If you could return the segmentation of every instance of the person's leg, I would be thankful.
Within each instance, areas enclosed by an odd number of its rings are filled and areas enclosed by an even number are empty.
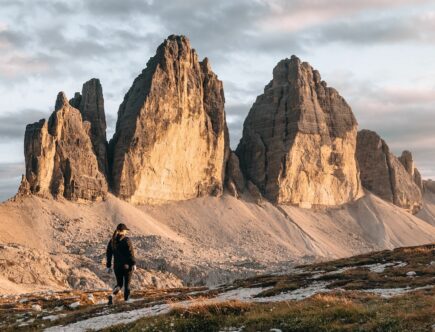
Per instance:
[[[115,295],[122,289],[124,280],[124,276],[123,269],[121,268],[116,268],[114,271],[115,273],[117,284],[113,291],[114,296]]]
[[[108,304],[111,305],[113,304],[113,295],[117,295],[121,289],[123,285],[123,278],[124,278],[122,269],[116,268],[115,267],[114,271],[116,279],[116,284],[112,292],[113,293],[108,296]]]
[[[132,271],[130,269],[126,269],[124,273],[124,299],[126,302],[129,298],[130,294],[130,284],[132,275]]]

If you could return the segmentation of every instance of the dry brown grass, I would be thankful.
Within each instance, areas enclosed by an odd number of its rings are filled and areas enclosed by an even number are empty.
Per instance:
[[[427,245],[429,246],[419,247],[410,247],[404,248],[402,249],[403,253],[408,254],[412,253],[413,254],[426,254],[433,253],[434,249],[435,249],[435,245],[433,246]]]
[[[251,308],[253,304],[236,300],[224,301],[225,302],[218,301],[214,301],[207,298],[196,298],[189,302],[189,305],[180,305],[176,303],[171,303],[172,311],[171,309],[172,314],[185,317],[201,316],[210,315],[226,315],[230,314],[237,315],[247,311]]]
[[[347,305],[349,306],[353,304],[354,302],[352,299],[346,296],[334,294],[322,293],[324,294],[316,294],[313,298],[313,299],[330,305],[341,304]]]

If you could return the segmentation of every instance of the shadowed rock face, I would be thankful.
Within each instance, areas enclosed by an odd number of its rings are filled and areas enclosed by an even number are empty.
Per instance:
[[[63,93],[59,93],[56,102],[55,110],[50,117],[48,121],[42,120],[26,127],[24,147],[26,166],[26,177],[22,180],[27,181],[30,192],[44,196],[64,197],[71,200],[85,199],[90,200],[96,200],[105,196],[107,192],[107,184],[104,174],[99,171],[97,158],[93,150],[90,134],[90,122],[83,122],[80,111],[71,106]]]
[[[258,96],[244,123],[243,136],[236,151],[245,174],[260,190],[265,197],[274,202],[297,204],[305,206],[315,205],[337,205],[352,201],[361,194],[360,182],[355,157],[357,123],[349,106],[335,89],[327,87],[325,82],[321,80],[319,73],[306,62],[302,63],[296,56],[280,61],[273,71],[273,80],[264,88],[264,94]]]
[[[366,130],[362,130],[358,133],[357,142],[357,157],[359,165],[362,185],[367,189],[383,199],[416,214],[421,207],[422,201],[422,196],[420,187],[415,182],[415,178],[410,171],[415,169],[412,160],[412,154],[404,152],[400,160],[391,153],[386,143],[379,135],[372,131]]]
[[[135,203],[155,203],[166,201],[187,199],[207,194],[221,194],[223,185],[225,164],[229,152],[228,143],[228,134],[224,111],[224,96],[222,83],[212,71],[207,59],[199,63],[197,54],[191,47],[188,39],[182,36],[170,36],[158,47],[156,55],[148,61],[147,66],[135,80],[119,108],[115,134],[110,143],[110,159],[113,190],[116,195]]]
[[[245,185],[245,181],[244,176],[240,168],[239,160],[236,154],[232,150],[228,159],[226,170],[226,185],[229,191],[232,196],[239,197],[240,193],[244,191]]]
[[[70,102],[71,106],[79,110],[84,121],[88,121],[91,125],[90,135],[94,150],[97,157],[100,171],[107,176],[108,172],[107,150],[106,125],[106,121],[104,107],[104,101],[102,89],[99,79],[93,78],[83,84],[82,93],[76,93],[74,98]]]
[[[423,190],[423,183],[420,172],[418,170],[415,166],[413,159],[412,153],[410,151],[404,150],[406,151],[403,151],[401,156],[397,159],[401,162],[405,169],[419,188],[421,190]]]

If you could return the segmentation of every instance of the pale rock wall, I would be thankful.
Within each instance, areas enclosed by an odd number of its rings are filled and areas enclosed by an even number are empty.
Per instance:
[[[225,166],[229,151],[228,144],[228,134],[224,111],[224,97],[222,83],[211,70],[207,59],[200,63],[195,50],[191,48],[188,39],[182,36],[170,36],[159,47],[155,56],[150,59],[146,68],[135,80],[119,109],[115,135],[110,144],[110,157],[112,168],[113,191],[116,195],[133,203],[158,203],[168,201],[183,200],[209,194],[218,196],[223,189]]]

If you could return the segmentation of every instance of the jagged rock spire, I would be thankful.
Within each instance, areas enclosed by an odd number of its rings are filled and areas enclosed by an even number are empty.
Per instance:
[[[92,143],[89,134],[89,122],[83,122],[80,112],[70,105],[64,93],[60,92],[57,97],[55,105],[55,110],[47,121],[43,119],[26,127],[24,147],[26,167],[26,175],[24,181],[28,182],[27,186],[32,193],[48,197],[64,197],[70,200],[84,199],[89,200],[96,200],[105,197],[108,187],[104,175],[99,171],[97,159],[92,147]]]
[[[108,177],[107,145],[106,130],[107,127],[104,106],[104,101],[102,87],[99,79],[93,78],[83,84],[81,95],[78,91],[70,102],[72,106],[80,110],[83,120],[90,122],[91,126],[90,135],[94,150],[97,157],[100,171]]]

